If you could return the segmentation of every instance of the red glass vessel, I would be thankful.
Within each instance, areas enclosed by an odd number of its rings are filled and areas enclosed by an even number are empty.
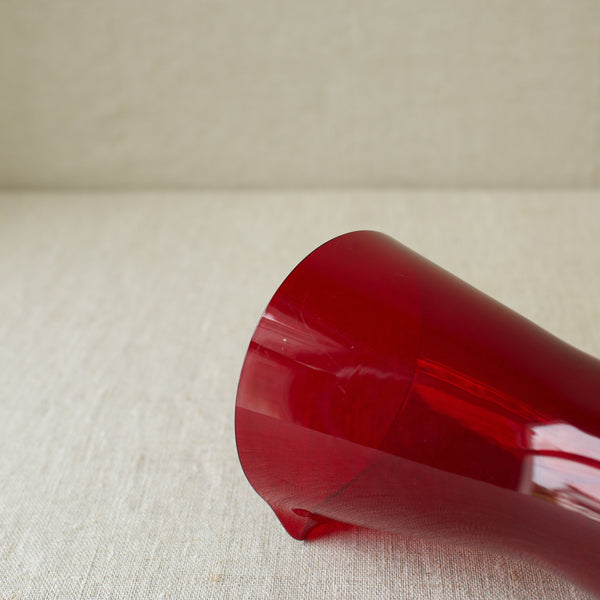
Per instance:
[[[377,232],[361,231],[339,236],[318,248],[297,266],[278,289],[259,322],[245,358],[237,394],[235,439],[244,473],[293,537],[303,540],[317,524],[335,521],[533,557],[560,570],[596,594],[600,594],[600,361],[567,344],[387,236]]]

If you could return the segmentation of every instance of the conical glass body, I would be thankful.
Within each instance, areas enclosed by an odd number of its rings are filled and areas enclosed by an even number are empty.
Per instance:
[[[294,269],[269,303],[252,338],[242,370],[236,403],[236,437],[239,456],[248,481],[271,506],[290,535],[302,540],[319,523],[333,520],[367,527],[530,556],[559,569],[600,595],[600,361],[574,348],[385,235],[364,230],[341,236],[319,247]]]

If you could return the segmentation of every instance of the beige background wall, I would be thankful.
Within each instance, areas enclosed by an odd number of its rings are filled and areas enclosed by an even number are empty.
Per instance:
[[[254,1],[68,0],[1,0],[0,11],[0,185],[6,187],[43,187],[448,186],[595,186],[600,184],[600,2],[596,0],[546,0],[390,2],[379,0],[258,0]]]

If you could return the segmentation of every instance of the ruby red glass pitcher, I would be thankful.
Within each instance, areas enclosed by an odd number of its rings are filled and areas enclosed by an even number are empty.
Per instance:
[[[249,346],[238,387],[236,411],[236,438],[241,465],[251,485],[267,501],[291,536],[302,540],[318,524],[333,521],[533,557],[558,569],[600,595],[600,361],[567,344],[387,236],[377,232],[361,231],[340,236],[319,247],[296,267],[279,288],[263,314]]]

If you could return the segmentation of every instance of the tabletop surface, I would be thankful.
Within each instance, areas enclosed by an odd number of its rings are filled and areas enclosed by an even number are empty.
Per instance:
[[[236,385],[246,348],[262,310],[285,275],[313,248],[337,234],[358,229],[382,230],[579,348],[600,357],[600,192],[415,192],[405,191],[200,193],[167,191],[147,193],[5,193],[0,196],[0,563],[0,598],[269,598],[544,599],[581,600],[590,597],[561,576],[515,558],[352,527],[302,543],[292,539],[246,481],[236,455],[233,426]]]

